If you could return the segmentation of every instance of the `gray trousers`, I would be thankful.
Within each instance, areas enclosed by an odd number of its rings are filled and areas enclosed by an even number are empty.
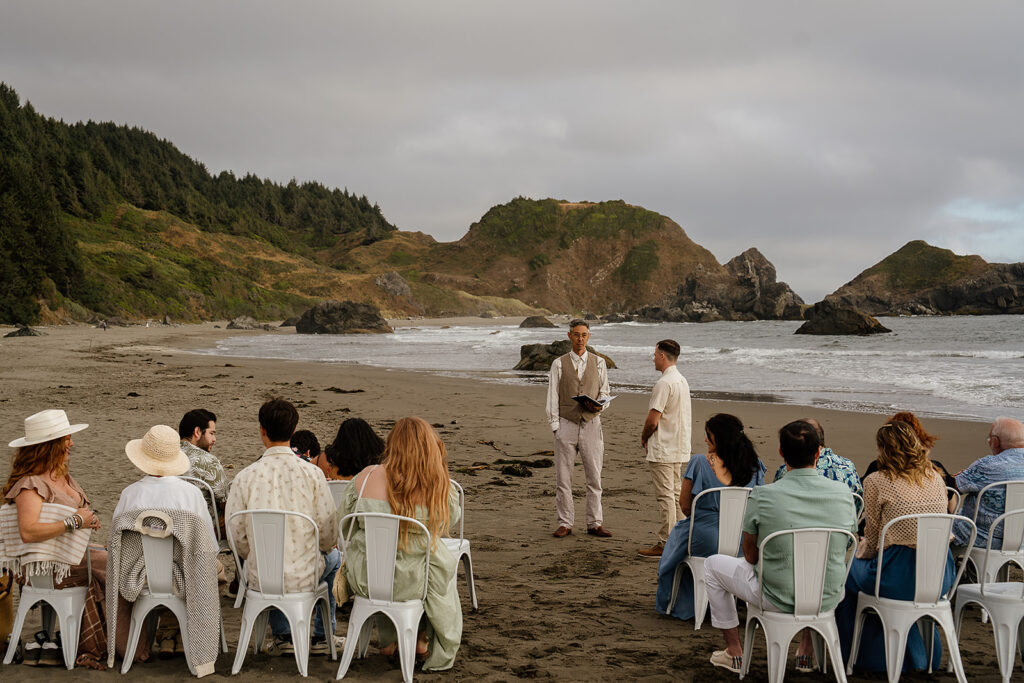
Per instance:
[[[575,514],[572,490],[572,474],[577,452],[583,463],[587,489],[586,500],[586,523],[588,528],[600,527],[603,522],[601,474],[604,448],[600,416],[580,425],[561,418],[555,435],[555,458],[556,508],[559,526],[573,527]]]

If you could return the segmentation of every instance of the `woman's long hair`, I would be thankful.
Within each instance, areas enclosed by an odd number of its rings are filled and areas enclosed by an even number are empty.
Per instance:
[[[344,477],[352,477],[367,467],[379,463],[385,448],[385,443],[365,420],[358,418],[348,418],[339,427],[334,441],[324,449],[328,461],[336,467],[338,475]]]
[[[933,448],[939,437],[929,434],[923,427],[919,420],[912,412],[902,411],[895,414],[889,421],[891,423],[900,422],[904,422],[910,425],[923,446],[929,450]]]
[[[68,476],[68,468],[65,456],[67,452],[66,441],[71,437],[62,437],[50,441],[21,447],[16,450],[12,459],[11,470],[8,480],[0,495],[4,495],[21,479],[27,476],[51,474],[56,481]]]
[[[427,511],[426,525],[431,535],[431,549],[435,547],[439,538],[448,532],[451,517],[448,502],[450,486],[447,464],[446,448],[432,427],[419,417],[405,417],[396,423],[386,441],[382,465],[386,476],[388,502],[394,514],[416,518],[416,505],[423,505]],[[403,524],[400,531],[399,547],[405,549],[408,537],[407,525]]]
[[[744,486],[750,483],[759,467],[759,460],[754,446],[745,433],[743,424],[740,419],[733,415],[719,413],[709,418],[705,425],[705,433],[714,439],[715,452],[731,476],[731,486]]]
[[[886,422],[876,433],[876,444],[879,450],[878,469],[886,474],[891,479],[901,478],[920,486],[924,484],[931,473],[936,471],[929,457],[929,449],[920,441],[911,423],[903,421]]]

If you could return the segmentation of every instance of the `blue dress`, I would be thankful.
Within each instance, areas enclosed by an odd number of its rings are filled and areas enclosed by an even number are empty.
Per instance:
[[[849,660],[855,621],[858,592],[874,594],[878,563],[877,557],[869,559],[855,558],[845,588],[847,592],[835,612],[844,662]],[[894,545],[885,549],[883,555],[883,571],[879,591],[881,597],[902,600],[913,600],[915,591],[916,548]],[[869,612],[863,627],[855,670],[865,672],[886,672],[886,663],[884,636],[879,618],[874,612]],[[928,668],[927,650],[921,633],[915,623],[908,634],[903,671],[924,670]],[[948,551],[942,589],[945,593],[952,585],[956,572],[952,553]],[[939,671],[942,652],[940,631],[937,627],[932,635],[935,641],[933,668]]]
[[[658,568],[658,583],[655,608],[658,613],[668,614],[667,609],[670,602],[676,567],[687,558],[690,527],[690,518],[678,521],[665,544]],[[694,536],[691,548],[695,556],[709,556],[718,552],[719,495],[715,492],[699,500],[699,508],[692,511]],[[692,480],[692,493],[694,497],[705,489],[727,486],[716,477],[704,454],[691,457],[684,478]],[[694,618],[693,589],[693,576],[687,571],[682,573],[677,599],[670,616],[685,620]],[[749,488],[764,483],[765,466],[759,461],[759,467],[750,482],[745,485]]]

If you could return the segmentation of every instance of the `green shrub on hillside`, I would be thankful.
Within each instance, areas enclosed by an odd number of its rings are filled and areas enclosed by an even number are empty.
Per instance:
[[[865,274],[884,274],[887,278],[890,286],[897,289],[911,291],[957,281],[980,271],[986,266],[986,262],[978,256],[960,256],[949,250],[932,246],[921,240],[916,240],[908,243],[875,266],[867,270]]]
[[[614,273],[617,278],[624,283],[635,284],[648,280],[659,265],[658,250],[657,242],[650,240],[632,248],[627,254],[622,264]]]

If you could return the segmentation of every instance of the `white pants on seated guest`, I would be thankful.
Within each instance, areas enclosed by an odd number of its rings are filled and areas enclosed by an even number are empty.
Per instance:
[[[717,554],[706,558],[704,565],[707,595],[710,609],[712,626],[719,629],[728,629],[738,627],[739,623],[737,612],[736,597],[759,606],[762,602],[762,595],[757,577],[756,566],[749,563],[743,558],[721,554]],[[763,601],[765,611],[783,612],[766,598]]]

